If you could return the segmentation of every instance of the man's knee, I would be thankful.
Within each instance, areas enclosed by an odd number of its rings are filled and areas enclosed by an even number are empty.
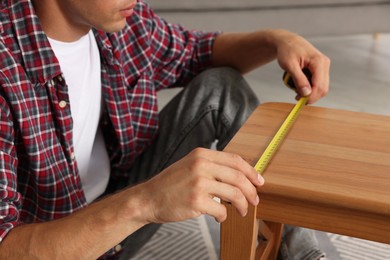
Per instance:
[[[220,86],[222,87],[227,85],[231,85],[233,82],[247,85],[247,84],[244,78],[236,69],[228,67],[219,67],[217,68],[213,68],[206,70],[198,75],[195,80],[195,81],[199,80],[206,83],[205,85],[210,86],[216,87]],[[235,87],[238,84],[234,84]]]
[[[205,88],[201,91],[209,91],[212,93],[217,94],[217,92],[226,94],[229,93],[237,98],[243,98],[253,106],[257,106],[259,102],[256,95],[251,88],[241,73],[235,69],[230,67],[219,67],[209,69],[201,73],[195,78],[191,84],[194,84],[199,91],[199,88]]]
[[[217,67],[215,68],[211,68],[206,70],[200,74],[198,75],[205,77],[213,77],[220,78],[224,80],[228,80],[243,79],[243,77],[241,73],[237,70],[233,68],[229,67]]]

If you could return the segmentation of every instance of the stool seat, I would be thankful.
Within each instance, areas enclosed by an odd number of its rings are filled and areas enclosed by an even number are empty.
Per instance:
[[[225,203],[228,209],[228,218],[221,226],[221,259],[275,259],[279,245],[282,228],[282,224],[288,224],[361,238],[390,244],[390,117],[378,115],[311,106],[306,106],[302,110],[297,120],[264,173],[265,185],[258,190],[260,201],[258,207],[250,207],[248,215],[244,218],[238,215],[231,205]],[[259,106],[228,145],[224,151],[239,154],[252,165],[254,165],[294,105],[285,103],[268,103]],[[267,241],[257,241],[259,227]]]

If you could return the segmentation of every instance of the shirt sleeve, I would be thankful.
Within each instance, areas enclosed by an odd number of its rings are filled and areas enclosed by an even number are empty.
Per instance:
[[[17,166],[17,160],[15,156],[15,149],[13,141],[14,139],[14,134],[13,125],[9,108],[3,97],[0,96],[0,242],[2,242],[8,232],[18,224],[19,215],[19,211],[21,207],[21,197],[17,190],[17,178],[16,174]]]
[[[203,70],[211,66],[212,49],[216,36],[221,32],[206,32],[195,30],[187,30],[181,26],[176,24],[171,24],[154,14],[152,10],[144,2],[139,2],[139,12],[142,19],[147,19],[148,28],[150,35],[150,47],[152,59],[152,65],[154,69],[154,78],[157,89],[173,86],[182,86],[189,81],[196,75]]]

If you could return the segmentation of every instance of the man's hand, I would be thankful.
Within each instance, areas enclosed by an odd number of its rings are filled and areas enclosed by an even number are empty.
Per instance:
[[[315,48],[307,41],[303,38],[295,34],[290,33],[286,31],[277,31],[275,39],[275,44],[277,52],[277,59],[280,67],[291,74],[298,92],[298,98],[301,96],[310,96],[309,103],[313,103],[327,94],[329,87],[329,76],[330,60]],[[305,75],[302,71],[305,67],[312,73],[311,84]]]
[[[248,208],[248,202],[254,205],[258,204],[259,200],[256,187],[263,185],[264,180],[250,165],[237,155],[205,149],[198,148],[185,157],[142,185],[145,202],[145,213],[149,222],[165,223],[166,222],[181,221],[187,219],[197,217],[203,214],[208,214],[212,216],[219,222],[223,221],[227,218],[226,208],[212,198],[216,197],[232,203],[243,217],[246,215]]]
[[[329,87],[329,78],[330,60],[305,39],[293,33],[283,30],[266,30],[249,33],[228,33],[219,35],[214,42],[212,62],[214,66],[230,66],[235,68],[242,73],[246,73],[271,61],[277,59],[281,68],[291,74],[297,87],[298,96],[306,96],[310,95],[309,103],[313,103],[327,94]],[[310,84],[306,77],[301,71],[305,68],[309,69],[312,75],[312,84]]]

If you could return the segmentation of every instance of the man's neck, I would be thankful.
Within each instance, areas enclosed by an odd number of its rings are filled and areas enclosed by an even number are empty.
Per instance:
[[[75,41],[79,39],[90,31],[91,27],[77,23],[70,18],[71,14],[63,10],[59,4],[58,0],[32,0],[36,13],[40,20],[43,29],[47,36],[53,39],[60,41],[67,42],[71,42]]]

